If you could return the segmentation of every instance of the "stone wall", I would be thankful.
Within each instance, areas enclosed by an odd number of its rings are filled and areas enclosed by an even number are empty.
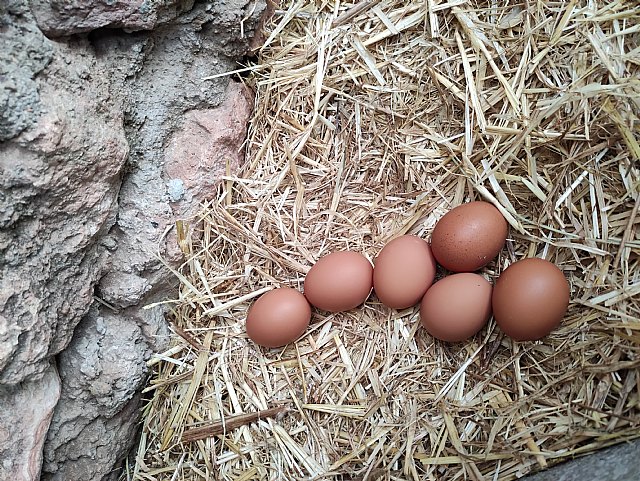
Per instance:
[[[117,480],[119,465],[133,443],[139,417],[140,391],[147,379],[146,359],[166,343],[168,330],[163,306],[143,310],[144,306],[172,296],[176,285],[160,258],[173,263],[180,260],[173,231],[176,219],[191,216],[202,199],[210,195],[228,166],[234,171],[243,162],[242,145],[253,101],[249,89],[225,76],[208,82],[202,78],[238,68],[237,60],[245,55],[266,8],[262,0],[172,1],[135,0],[108,2],[95,0],[5,0],[0,6],[0,282],[0,474],[0,479],[25,480],[50,480]]]

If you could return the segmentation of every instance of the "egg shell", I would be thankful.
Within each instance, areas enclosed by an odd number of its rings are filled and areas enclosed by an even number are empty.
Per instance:
[[[307,274],[304,283],[304,294],[309,302],[317,308],[331,312],[338,312],[352,309],[363,303],[368,297],[372,289],[373,277],[373,267],[367,259],[359,253],[351,251],[341,251],[332,253],[319,259]]]
[[[280,347],[292,342],[302,335],[310,323],[311,315],[311,308],[305,297],[297,290],[285,287],[272,290],[264,294],[253,303],[248,312],[246,322],[246,330],[248,335],[255,343],[265,347]]]
[[[388,307],[399,309],[407,308],[418,303],[433,282],[436,271],[436,263],[428,243],[419,237],[411,235],[405,235],[392,240],[384,246],[375,260],[374,264],[373,279],[374,290],[379,300]]]
[[[502,331],[510,337],[518,341],[535,340],[545,337],[560,324],[567,310],[570,299],[570,292],[569,285],[562,271],[552,263],[546,260],[538,258],[528,258],[516,262],[510,265],[497,279],[493,294],[492,303],[495,320]]]
[[[491,303],[492,285],[483,277],[477,274],[469,273],[461,273],[448,276],[435,283],[426,293],[421,302],[420,313],[422,325],[432,336],[444,341],[453,342],[462,341],[474,335],[485,326],[491,314]]]
[[[432,233],[431,240],[431,246],[433,254],[438,263],[447,269],[454,272],[473,272],[483,267],[493,260],[504,246],[508,232],[508,224],[498,209],[488,202],[476,201],[458,206],[447,213],[438,221]]]

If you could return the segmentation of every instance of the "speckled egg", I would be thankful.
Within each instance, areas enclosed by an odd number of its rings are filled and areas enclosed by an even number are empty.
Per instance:
[[[493,260],[504,246],[508,232],[508,224],[498,209],[488,202],[477,201],[460,205],[447,213],[438,221],[432,233],[431,240],[431,246],[433,254],[438,263],[447,269],[454,272],[473,272],[483,267]]]

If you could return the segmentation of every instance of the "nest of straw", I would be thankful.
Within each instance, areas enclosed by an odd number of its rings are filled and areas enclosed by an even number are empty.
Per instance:
[[[141,443],[127,477],[137,480],[188,480],[311,479],[510,480],[570,458],[640,436],[640,287],[638,215],[640,196],[638,113],[640,109],[640,23],[635,1],[541,1],[520,3],[466,0],[407,2],[390,0],[332,3],[299,0],[277,9],[249,81],[256,93],[255,111],[247,143],[247,163],[238,175],[225,178],[216,196],[191,223],[196,235],[179,235],[187,261],[177,270],[181,290],[174,306],[175,346],[149,361],[156,368],[148,389]],[[305,274],[318,258],[335,250],[354,249],[372,259],[391,238],[410,232],[428,239],[435,222],[453,206],[477,198],[496,204],[511,224],[506,250],[482,272],[491,280],[520,257],[541,256],[561,267],[571,285],[572,303],[561,327],[541,342],[516,343],[503,336],[493,322],[468,342],[450,345],[433,339],[420,326],[417,308],[394,312],[372,298],[360,309],[338,314],[315,312],[308,332],[295,343],[281,349],[263,350],[245,337],[244,318],[252,299],[277,286],[301,288]]]

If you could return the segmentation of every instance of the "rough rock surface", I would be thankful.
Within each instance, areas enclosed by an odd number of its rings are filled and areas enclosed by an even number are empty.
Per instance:
[[[69,0],[62,2],[58,0],[31,0],[31,7],[40,29],[49,36],[61,36],[92,31],[101,27],[121,28],[133,31],[138,30],[150,30],[161,24],[174,19],[183,11],[187,11],[193,7],[194,0],[176,0],[172,1],[144,0],[119,0],[107,1],[85,0]]]
[[[25,125],[33,125],[13,139],[0,144],[0,291],[0,384],[15,384],[44,372],[48,367],[52,356],[58,353],[69,343],[75,327],[87,311],[93,295],[93,287],[103,273],[108,250],[102,241],[115,222],[121,171],[128,153],[121,107],[113,101],[108,80],[93,73],[97,67],[86,39],[56,44],[36,35],[30,28],[24,28],[25,36],[14,38],[16,51],[29,49],[22,42],[34,41],[52,55],[43,70],[44,59],[37,57],[32,64],[29,56],[10,57],[26,80],[41,68],[41,74],[35,80],[37,103]],[[15,26],[16,35],[22,31]]]
[[[631,481],[640,479],[640,468],[638,461],[640,454],[640,441],[636,440],[631,442],[622,444],[578,458],[563,463],[541,472],[520,478],[524,481],[582,481],[587,480],[610,481]]]
[[[76,331],[72,344],[58,358],[58,367],[60,375],[64,380],[63,402],[59,403],[48,436],[44,471],[49,474],[45,479],[65,481],[78,479],[101,480],[126,454],[135,435],[138,400],[137,392],[144,383],[146,376],[145,362],[149,349],[137,321],[113,312],[101,312],[95,304]]]
[[[171,297],[175,282],[158,257],[179,260],[171,234],[176,218],[192,213],[229,165],[232,171],[242,162],[241,147],[251,107],[251,96],[245,87],[223,78],[203,82],[202,77],[234,69],[238,57],[245,53],[265,5],[245,0],[219,2],[31,1],[43,29],[43,11],[54,11],[50,35],[65,35],[104,26],[155,30],[135,33],[105,29],[50,41],[40,32],[25,0],[9,0],[0,5],[0,195],[0,398],[4,405],[19,405],[28,394],[41,418],[33,423],[27,410],[6,410],[0,417],[0,435],[1,479],[38,480],[44,437],[51,422],[44,448],[42,480],[117,480],[118,465],[132,445],[140,413],[140,391],[147,379],[146,361],[152,351],[162,349],[168,331],[163,304],[145,310],[143,306]],[[144,3],[155,9],[149,24],[129,12],[134,3]],[[54,379],[61,384],[60,399],[51,418],[51,409],[57,400]],[[183,168],[179,160],[192,159]],[[103,24],[107,9],[111,19]]]
[[[3,80],[0,84],[0,142],[14,137],[35,123],[41,111],[37,86],[34,77],[47,66],[53,56],[53,48],[51,44],[30,20],[27,6],[20,1],[14,0],[7,0],[5,4],[0,5],[0,46],[0,76]]]
[[[96,66],[87,41],[81,39],[54,45],[28,26],[21,31],[19,20],[13,27],[16,33],[24,32],[26,36],[13,35],[17,52],[22,42],[35,42],[52,55],[47,62],[37,56],[33,64],[29,55],[9,57],[18,64],[14,70],[23,84],[35,89],[33,108],[16,116],[11,110],[6,118],[19,120],[20,126],[7,134],[23,133],[0,144],[0,394],[5,398],[2,406],[14,404],[17,408],[6,411],[0,422],[0,432],[11,432],[11,438],[0,442],[4,467],[11,467],[11,474],[0,478],[22,480],[38,479],[47,428],[58,394],[51,386],[52,359],[68,345],[76,326],[87,312],[92,301],[94,286],[106,270],[110,244],[107,235],[116,220],[121,173],[128,151],[121,107],[113,101],[108,80],[91,75]],[[21,401],[30,391],[31,408],[43,416],[36,424],[29,419],[33,416]],[[11,98],[15,105],[24,105],[17,95]]]
[[[222,105],[216,109],[194,110],[187,112],[181,125],[171,138],[165,150],[164,172],[169,179],[167,183],[170,202],[175,213],[181,217],[189,217],[196,214],[194,200],[210,197],[220,179],[228,172],[236,172],[242,160],[241,146],[246,136],[247,121],[251,113],[250,92],[240,83],[230,83],[227,93],[227,97]]]
[[[16,412],[20,412],[20,425],[11,430],[5,429],[0,429],[0,480],[23,481],[38,479],[42,458],[42,448],[55,406],[60,396],[60,381],[55,367],[49,366],[43,374],[38,379],[0,390],[0,426],[9,426],[13,424],[13,418]]]

